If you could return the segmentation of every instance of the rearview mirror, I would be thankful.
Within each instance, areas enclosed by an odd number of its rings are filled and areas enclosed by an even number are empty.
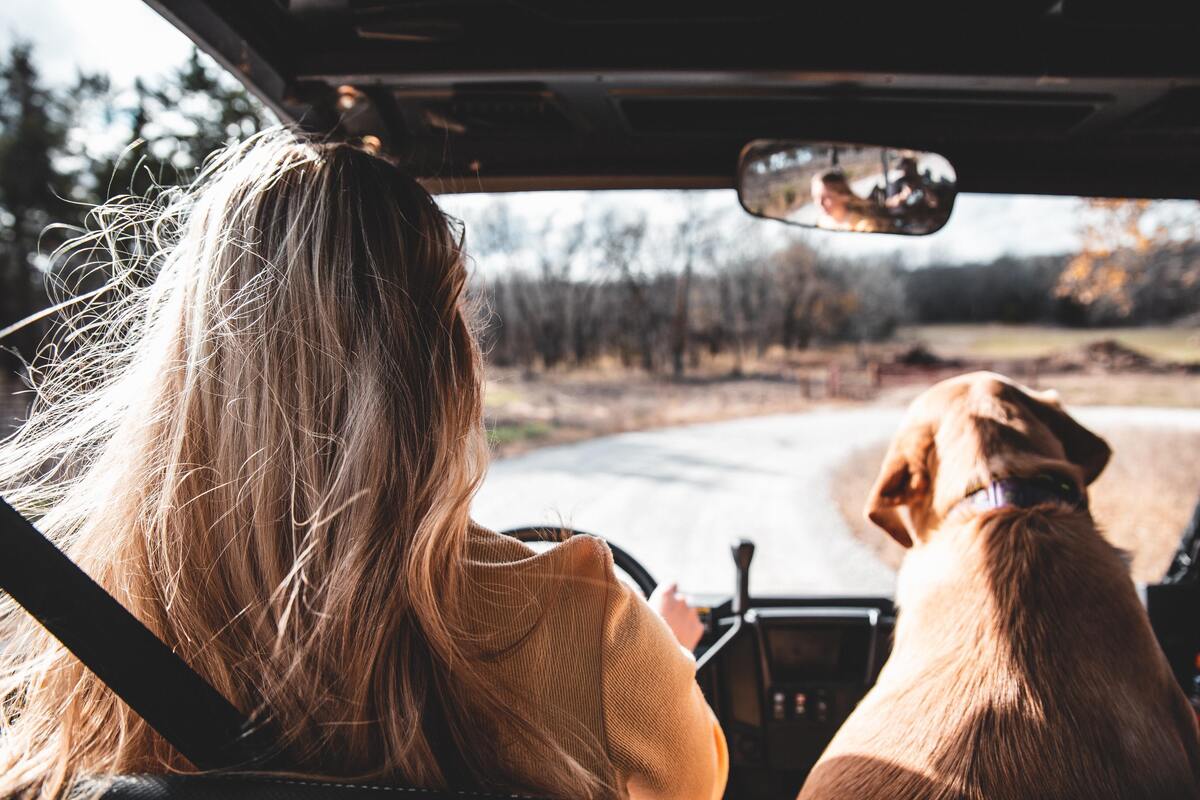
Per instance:
[[[926,235],[941,229],[948,219],[957,193],[955,172],[948,160],[936,153],[868,145],[829,142],[757,140],[744,147],[738,166],[738,199],[745,210],[754,215],[799,226],[829,230],[916,235]]]

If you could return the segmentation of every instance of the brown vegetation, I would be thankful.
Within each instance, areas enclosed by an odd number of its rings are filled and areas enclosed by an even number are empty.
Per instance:
[[[803,370],[780,371],[755,368],[740,377],[730,378],[728,370],[706,369],[696,377],[680,380],[610,366],[603,368],[528,374],[516,369],[492,369],[484,402],[493,449],[496,456],[509,456],[535,448],[621,432],[774,413],[806,411],[819,402],[837,401],[830,393],[826,370],[815,370],[811,376]]]
[[[691,366],[688,377],[676,378],[629,367],[616,358],[599,359],[595,366],[532,370],[492,366],[486,410],[496,455],[505,456],[537,447],[625,431],[772,413],[808,411],[817,403],[876,402],[901,405],[937,381],[962,372],[985,369],[1006,373],[1032,387],[1056,387],[1075,405],[1136,405],[1194,407],[1200,394],[1200,373],[1194,364],[1153,357],[1115,341],[1078,339],[1075,331],[1022,327],[1009,330],[1014,340],[979,354],[951,339],[944,346],[937,327],[902,332],[901,341],[793,350],[775,344],[758,353],[705,354]],[[1167,354],[1193,355],[1187,331],[1180,329],[1170,337],[1159,331],[1156,338]],[[1062,338],[1066,348],[1046,351],[1044,345]],[[962,338],[966,329],[957,325],[953,330]],[[923,343],[928,340],[939,342],[935,350]]]
[[[1059,275],[1055,295],[1086,310],[1089,321],[1165,319],[1194,312],[1196,291],[1200,284],[1200,262],[1194,244],[1197,222],[1194,212],[1168,221],[1151,200],[1088,199],[1082,232],[1084,246]],[[1189,242],[1180,242],[1180,233],[1185,231]]]

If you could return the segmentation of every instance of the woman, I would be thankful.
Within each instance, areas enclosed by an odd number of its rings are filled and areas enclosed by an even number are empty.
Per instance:
[[[871,201],[859,197],[853,190],[844,172],[835,168],[816,173],[811,180],[811,195],[818,210],[817,227],[832,230],[848,230],[860,232],[889,232],[891,225]]]
[[[98,230],[76,244],[113,277],[105,289],[69,304],[63,356],[40,379],[37,403],[27,424],[0,448],[0,489],[99,582],[241,709],[270,725],[295,774],[428,785],[483,785],[563,797],[716,797],[722,792],[727,763],[723,737],[668,626],[613,575],[611,554],[596,538],[573,539],[543,555],[471,523],[467,511],[486,464],[480,356],[464,307],[465,266],[447,219],[421,187],[385,161],[347,145],[311,143],[274,130],[214,157],[191,189],[165,194],[156,207],[130,200],[97,209]],[[79,775],[188,770],[189,765],[62,648],[6,605],[0,796],[59,797]]]

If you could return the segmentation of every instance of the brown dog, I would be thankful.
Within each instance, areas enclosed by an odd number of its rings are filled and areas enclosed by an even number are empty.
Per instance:
[[[1053,393],[1034,392],[993,373],[976,373],[941,382],[915,400],[890,448],[867,506],[867,516],[909,549],[899,574],[896,598],[900,610],[893,651],[876,684],[844,724],[814,768],[800,795],[802,800],[1011,799],[1197,798],[1200,781],[1197,723],[1156,642],[1121,555],[1100,536],[1086,507],[1086,489],[1110,458],[1107,444],[1066,415]]]

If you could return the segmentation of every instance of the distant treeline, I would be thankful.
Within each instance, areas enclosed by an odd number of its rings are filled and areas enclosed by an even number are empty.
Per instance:
[[[475,293],[485,312],[482,332],[490,360],[499,365],[542,366],[587,365],[603,357],[615,357],[626,365],[651,371],[681,374],[707,356],[730,353],[738,366],[746,356],[760,355],[773,344],[800,350],[819,343],[886,339],[906,317],[902,272],[884,266],[818,258],[813,250],[798,244],[767,258],[731,260],[705,264],[689,277],[680,271],[638,276],[619,263],[612,265],[613,278],[572,279],[545,274],[516,272],[476,284]]]
[[[1069,280],[1080,256],[1003,257],[991,263],[903,269],[880,260],[868,262],[829,258],[800,240],[772,254],[735,258],[716,256],[687,270],[640,271],[629,266],[638,263],[639,234],[600,227],[593,245],[600,253],[619,256],[584,278],[555,268],[545,254],[541,270],[516,269],[477,283],[473,290],[486,312],[483,333],[494,364],[532,366],[586,365],[606,356],[651,371],[682,373],[706,355],[731,354],[735,364],[774,345],[798,351],[815,345],[883,340],[905,323],[1045,323],[1072,326],[1159,324],[1186,320],[1195,325],[1200,299],[1200,245],[1191,242],[1166,244],[1146,251],[1109,254],[1107,263],[1115,263],[1108,294],[1073,292]]]
[[[1062,317],[1074,314],[1071,301],[1057,297],[1055,292],[1061,273],[1070,258],[1062,256],[1018,257],[1007,256],[987,264],[930,266],[905,272],[903,280],[910,319],[924,323],[983,322],[1026,323],[1043,322],[1066,322]]]
[[[1170,323],[1185,319],[1200,323],[1195,317],[1200,311],[1200,242],[1167,242],[1141,250],[1127,248],[1108,255],[1100,267],[1080,263],[1082,256],[1004,257],[987,264],[932,266],[906,272],[903,278],[909,318],[924,323],[978,322],[1047,323],[1069,326],[1114,326]],[[1079,291],[1071,283],[1084,265],[1100,273],[1092,284]]]

